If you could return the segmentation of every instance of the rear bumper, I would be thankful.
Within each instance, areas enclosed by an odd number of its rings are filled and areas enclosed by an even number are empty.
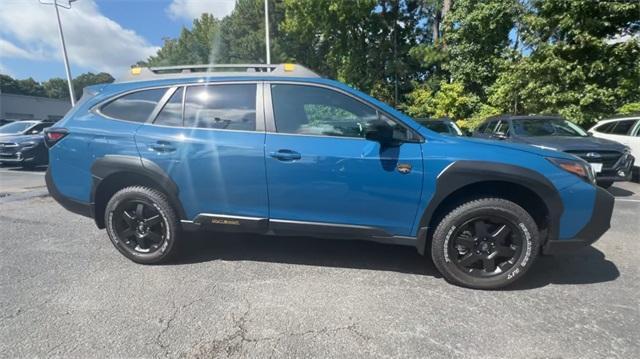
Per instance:
[[[48,168],[45,175],[45,180],[48,191],[52,198],[54,198],[58,203],[71,212],[90,218],[94,218],[94,205],[90,203],[81,202],[63,195],[57,188],[54,183],[50,172],[50,168]]]
[[[545,254],[556,254],[575,250],[582,247],[590,245],[599,239],[610,227],[610,221],[612,216],[615,198],[605,190],[596,186],[596,197],[593,212],[590,220],[581,231],[577,233],[573,239],[565,240],[550,240],[543,246],[542,251]]]

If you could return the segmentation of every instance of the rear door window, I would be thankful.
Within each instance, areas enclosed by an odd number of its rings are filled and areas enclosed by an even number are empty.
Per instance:
[[[136,122],[146,122],[153,111],[167,90],[165,87],[160,89],[153,89],[134,92],[120,97],[103,106],[99,111],[104,115],[114,119]]]
[[[251,84],[233,84],[190,86],[186,89],[184,112],[184,126],[189,127],[227,130],[256,131],[256,83]]]
[[[597,132],[602,133],[610,133],[611,130],[615,125],[617,123],[613,122],[609,122],[596,127],[594,130]]]
[[[620,135],[625,135],[629,134],[631,130],[634,126],[636,122],[636,120],[622,120],[617,122],[615,126],[610,132],[611,134]]]

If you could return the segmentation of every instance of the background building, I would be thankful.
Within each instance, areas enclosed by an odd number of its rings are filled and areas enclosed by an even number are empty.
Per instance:
[[[60,119],[68,112],[71,107],[68,100],[63,100],[41,97],[21,95],[4,93],[0,93],[0,119],[23,120],[29,120],[33,119],[40,120],[56,120]]]

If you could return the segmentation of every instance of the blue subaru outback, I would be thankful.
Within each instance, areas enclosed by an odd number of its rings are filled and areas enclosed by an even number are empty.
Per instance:
[[[585,161],[570,154],[523,145],[440,135],[423,127],[391,107],[339,82],[323,79],[300,65],[247,65],[135,68],[121,82],[86,87],[81,102],[45,134],[51,157],[46,179],[50,194],[68,210],[94,219],[98,228],[105,228],[114,246],[127,258],[144,265],[166,261],[180,244],[180,235],[187,231],[207,230],[266,234],[361,239],[416,247],[420,254],[429,253],[436,267],[449,282],[468,287],[486,289],[503,287],[523,276],[539,255],[574,249],[593,243],[609,228],[614,200],[607,192],[596,186],[592,169]]]

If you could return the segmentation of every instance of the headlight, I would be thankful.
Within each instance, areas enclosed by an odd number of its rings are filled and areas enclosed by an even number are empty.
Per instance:
[[[583,161],[555,158],[547,158],[550,162],[566,171],[571,173],[577,176],[590,183],[595,183],[596,181],[594,172],[591,166],[587,163]]]

